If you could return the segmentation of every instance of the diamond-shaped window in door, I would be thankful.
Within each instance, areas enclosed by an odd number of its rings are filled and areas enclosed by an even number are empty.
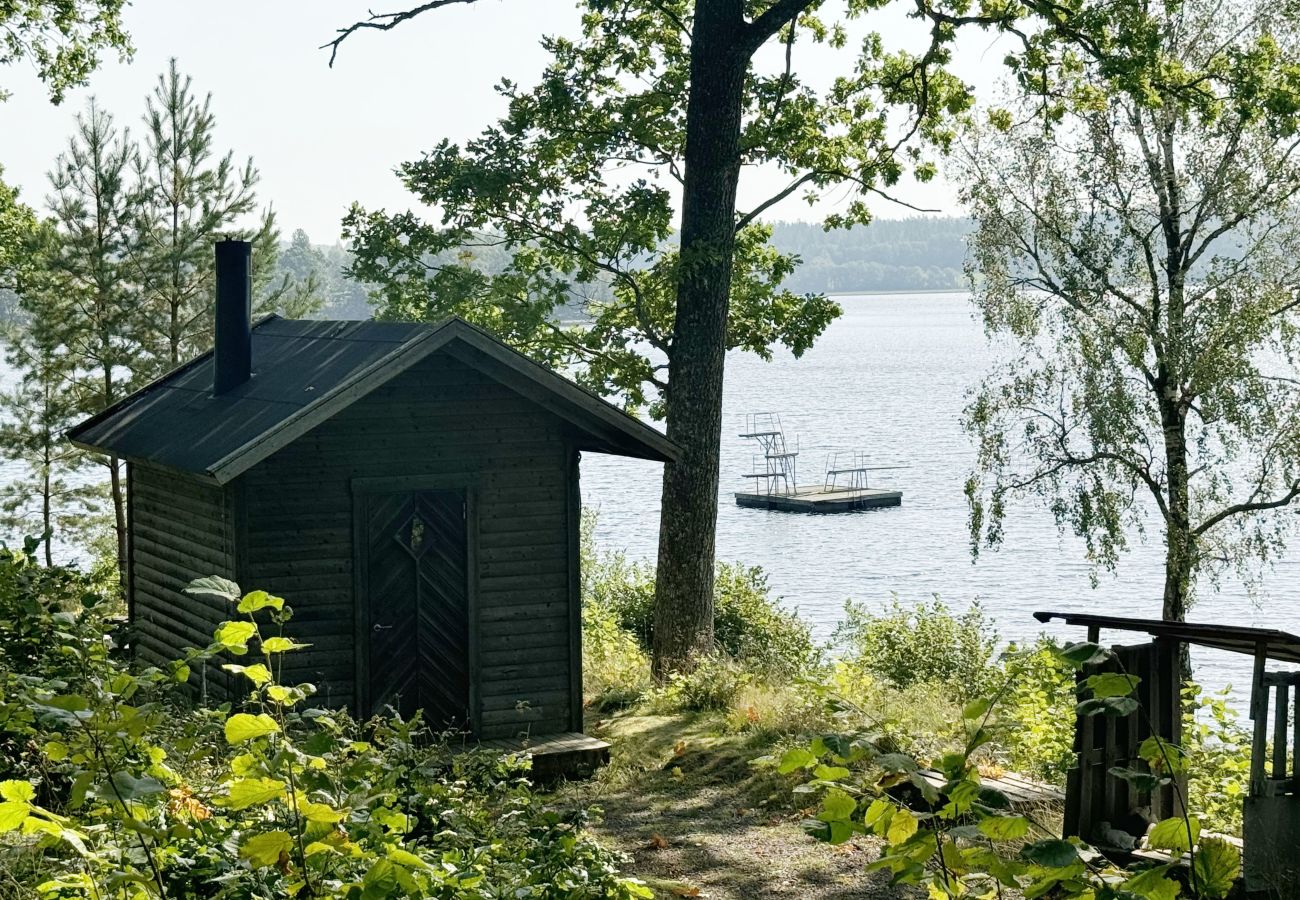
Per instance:
[[[428,547],[426,536],[427,525],[421,516],[417,512],[399,529],[395,537],[400,546],[414,557],[419,558]]]

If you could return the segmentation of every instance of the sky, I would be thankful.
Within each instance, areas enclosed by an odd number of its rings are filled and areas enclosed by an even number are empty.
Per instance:
[[[233,150],[238,161],[251,156],[261,173],[258,199],[273,206],[285,235],[303,227],[317,244],[337,241],[344,212],[355,201],[369,208],[408,209],[413,202],[392,171],[402,161],[415,159],[445,137],[458,142],[474,136],[504,110],[494,87],[503,77],[532,85],[547,61],[539,36],[575,33],[578,19],[574,0],[490,0],[433,10],[388,32],[359,32],[345,42],[331,70],[327,51],[319,49],[338,28],[368,15],[363,0],[234,0],[135,0],[124,15],[136,51],[130,63],[108,59],[85,88],[71,92],[61,106],[55,106],[25,63],[0,71],[0,81],[14,96],[0,104],[0,162],[6,182],[19,186],[23,200],[39,207],[48,190],[46,173],[67,142],[76,116],[92,96],[122,124],[138,132],[145,99],[172,56],[193,79],[197,93],[212,92],[218,150]],[[985,93],[995,82],[1003,54],[993,39],[975,32],[960,45],[954,69]],[[948,214],[959,213],[953,186],[941,180],[929,185],[904,185],[894,192],[907,202]],[[845,59],[800,49],[795,65],[812,82],[824,84],[845,65]],[[906,45],[916,45],[924,34],[896,8],[881,14],[871,25]],[[741,206],[776,192],[785,182],[779,173],[759,171],[742,182]],[[766,218],[809,219],[843,201],[842,192],[814,210],[795,197],[772,209]],[[876,215],[896,218],[914,213],[882,201],[872,203]]]

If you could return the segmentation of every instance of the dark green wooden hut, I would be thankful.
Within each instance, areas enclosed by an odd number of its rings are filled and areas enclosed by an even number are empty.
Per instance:
[[[218,602],[182,593],[190,579],[215,574],[286,597],[295,610],[292,634],[312,647],[287,656],[284,680],[313,682],[320,701],[365,715],[391,706],[407,714],[420,708],[432,724],[465,727],[482,739],[582,730],[579,571],[579,454],[587,450],[666,462],[676,450],[661,434],[458,318],[431,325],[368,321],[295,321],[272,316],[250,326],[249,246],[230,240],[217,244],[216,348],[72,429],[76,445],[127,461],[130,530],[129,603],[136,652],[144,661],[162,662],[209,641],[214,627],[231,613]],[[238,690],[225,672],[212,664],[191,677],[208,698],[221,700]]]

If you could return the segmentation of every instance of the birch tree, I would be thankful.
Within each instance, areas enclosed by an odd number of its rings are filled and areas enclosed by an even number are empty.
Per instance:
[[[1156,43],[1166,83],[1124,82],[1104,66],[1087,63],[1061,79],[1053,97],[1029,96],[1017,107],[995,111],[964,153],[967,200],[978,224],[970,258],[976,301],[988,331],[1011,342],[1010,361],[984,383],[967,412],[966,425],[979,441],[978,467],[968,484],[974,547],[1000,544],[1008,505],[1023,498],[1045,503],[1061,526],[1083,537],[1089,558],[1101,567],[1113,567],[1134,532],[1154,523],[1165,548],[1162,616],[1181,621],[1192,601],[1197,577],[1235,568],[1248,576],[1281,549],[1296,514],[1288,508],[1300,494],[1300,154],[1300,52],[1294,12],[1255,1],[1192,0],[1157,7]]]

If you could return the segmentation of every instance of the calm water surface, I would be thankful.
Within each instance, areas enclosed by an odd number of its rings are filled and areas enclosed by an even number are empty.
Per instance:
[[[1079,541],[1061,536],[1047,511],[1026,505],[1009,512],[1004,547],[971,560],[963,485],[974,463],[974,446],[959,424],[967,395],[997,360],[964,294],[842,297],[844,314],[802,360],[780,352],[770,364],[746,353],[728,358],[718,530],[719,557],[763,566],[777,595],[808,620],[819,638],[829,639],[848,597],[881,607],[895,594],[908,603],[938,595],[955,609],[980,600],[1005,640],[1024,640],[1044,631],[1081,640],[1082,629],[1040,625],[1030,616],[1034,610],[1059,609],[1160,617],[1163,552],[1157,542],[1137,539],[1114,576],[1103,572],[1094,590]],[[799,435],[801,484],[821,482],[828,450],[863,448],[876,464],[908,463],[907,470],[882,473],[872,482],[904,491],[903,507],[821,517],[744,509],[735,506],[731,492],[750,487],[740,474],[749,471],[755,447],[740,437],[747,412],[779,411],[789,440]],[[597,541],[603,549],[623,549],[633,558],[655,559],[661,470],[654,464],[587,453],[582,462],[583,503],[598,508]],[[1252,599],[1240,583],[1227,578],[1215,594],[1208,587],[1190,619],[1281,628],[1300,633],[1300,548],[1275,564]],[[1203,650],[1194,654],[1198,677],[1208,688],[1248,688],[1251,670],[1246,657]]]

